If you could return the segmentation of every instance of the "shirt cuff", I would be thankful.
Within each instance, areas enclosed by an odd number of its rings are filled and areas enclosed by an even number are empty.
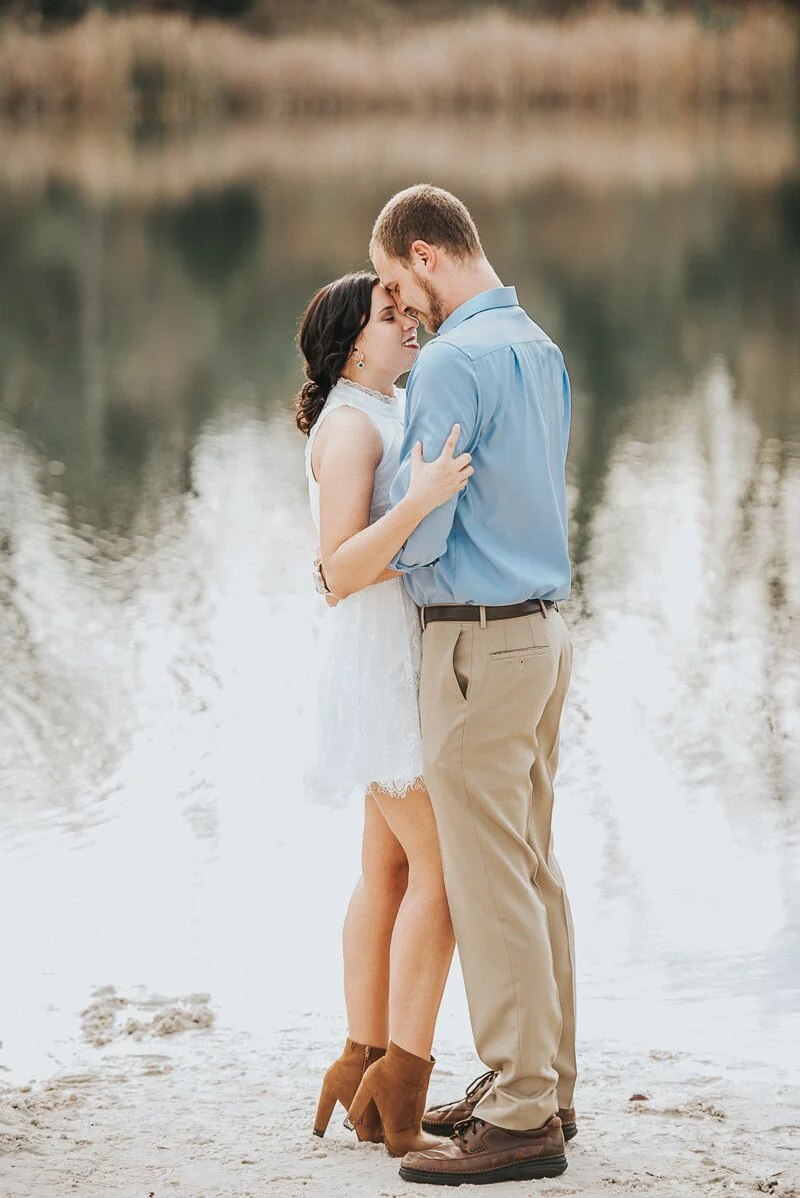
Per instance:
[[[429,562],[422,562],[409,565],[402,562],[402,550],[389,564],[388,569],[404,574],[412,573],[419,569],[427,568],[436,564],[441,559],[438,557]]]

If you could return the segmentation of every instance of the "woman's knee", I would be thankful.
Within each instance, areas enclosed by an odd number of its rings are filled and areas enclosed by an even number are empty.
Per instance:
[[[417,840],[405,846],[410,874],[419,885],[424,885],[431,888],[437,887],[444,888],[443,866],[438,841],[435,834],[423,840]]]
[[[409,863],[409,871],[408,890],[414,894],[420,901],[424,901],[434,912],[443,913],[449,918],[449,907],[441,865],[435,861],[422,863],[416,862],[412,859]]]
[[[399,903],[407,890],[409,875],[408,862],[404,857],[384,857],[364,862],[362,868],[362,878],[364,886],[372,901],[377,902]]]

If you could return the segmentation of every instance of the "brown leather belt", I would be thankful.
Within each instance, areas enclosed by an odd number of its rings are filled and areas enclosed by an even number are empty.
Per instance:
[[[511,605],[503,606],[453,605],[433,605],[420,608],[421,619],[423,628],[433,621],[479,621],[483,627],[487,621],[513,618],[538,613],[546,615],[546,610],[554,607],[558,611],[558,603],[552,600],[540,599],[533,599]]]

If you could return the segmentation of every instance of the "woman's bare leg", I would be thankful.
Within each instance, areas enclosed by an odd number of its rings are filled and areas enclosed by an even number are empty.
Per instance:
[[[454,949],[454,937],[444,885],[437,830],[429,796],[425,788],[409,791],[402,799],[373,788],[371,793],[386,823],[404,852],[408,865],[408,883],[397,913],[392,935],[389,968],[389,1028],[392,1041],[414,1055],[427,1059],[430,1054],[436,1021]]]
[[[389,995],[390,949],[395,921],[407,886],[408,866],[405,852],[382,815],[372,791],[366,795],[362,853],[362,874],[351,898],[343,929],[344,982],[349,1037],[360,1044],[387,1047],[389,1033]]]

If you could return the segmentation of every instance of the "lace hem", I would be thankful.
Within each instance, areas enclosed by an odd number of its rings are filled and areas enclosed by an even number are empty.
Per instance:
[[[425,788],[424,778],[420,773],[412,778],[375,779],[365,780],[361,779],[348,781],[340,778],[321,778],[318,774],[306,775],[305,788],[310,797],[331,806],[344,806],[355,792],[365,794],[372,788],[376,786],[394,798],[402,799],[411,791]]]
[[[419,775],[410,781],[400,782],[396,780],[389,782],[374,782],[370,786],[378,786],[393,797],[399,798],[403,798],[411,791],[425,788],[424,778]]]

